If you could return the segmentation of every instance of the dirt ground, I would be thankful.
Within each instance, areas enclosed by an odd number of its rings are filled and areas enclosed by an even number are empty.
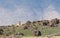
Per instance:
[[[1,36],[0,38],[60,38],[60,36],[52,36],[50,37],[46,36],[42,36],[38,37],[32,36],[24,37],[26,36],[21,37],[17,36],[19,37],[14,36],[16,37],[12,36],[8,37],[4,36]]]
[[[21,37],[24,38],[60,38],[60,36],[53,36],[51,37]]]

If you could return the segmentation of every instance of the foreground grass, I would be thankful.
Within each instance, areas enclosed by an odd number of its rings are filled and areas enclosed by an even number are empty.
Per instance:
[[[47,27],[43,29],[41,29],[42,35],[42,36],[54,34],[60,32],[60,27]]]
[[[38,26],[38,30],[40,30],[42,34],[42,36],[44,36],[54,34],[60,32],[60,27],[54,27],[42,26]],[[11,27],[8,29],[11,31],[7,31],[7,29],[5,29],[5,33],[7,33],[12,32],[10,33],[14,34],[14,32],[16,33],[18,32],[22,32],[24,35],[25,36],[29,37],[27,36],[33,36],[33,34],[31,30],[23,30],[22,27],[15,27],[15,30],[16,31],[13,32],[13,28]]]
[[[44,36],[54,34],[60,32],[60,27],[42,27],[38,29],[41,31],[43,37]],[[33,36],[32,31],[30,30],[24,30],[20,28],[18,28],[17,27],[16,32],[22,32],[26,35],[24,36]]]

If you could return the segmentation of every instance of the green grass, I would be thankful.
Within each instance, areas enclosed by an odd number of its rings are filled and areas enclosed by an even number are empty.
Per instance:
[[[42,30],[41,28],[42,35],[48,35],[60,32],[60,27],[53,27],[51,28],[44,29]]]
[[[60,32],[60,27],[46,27],[42,28],[42,27],[38,29],[41,31],[42,35],[43,36],[52,34]],[[24,36],[32,36],[32,31],[30,30],[24,30],[20,28],[19,29],[18,27],[17,32],[20,31],[18,32],[22,32],[26,35]]]
[[[44,26],[40,26],[39,29],[41,31],[42,35],[43,36],[52,34],[60,32],[60,27],[52,27]],[[23,30],[22,27],[15,27],[15,33],[20,32],[24,33],[25,36],[33,36],[32,31],[30,30]],[[10,30],[13,34],[13,29],[11,28],[10,29]]]
[[[17,27],[16,30],[16,32],[21,32],[26,36],[31,36],[32,34],[31,30],[26,29],[28,30],[24,30],[21,28]]]

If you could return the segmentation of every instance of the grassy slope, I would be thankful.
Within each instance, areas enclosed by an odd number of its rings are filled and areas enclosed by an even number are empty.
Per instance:
[[[39,29],[41,31],[42,35],[43,36],[52,34],[60,32],[60,27],[52,27],[44,26],[40,26]],[[21,32],[24,33],[25,36],[33,36],[32,33],[32,31],[30,30],[23,30],[22,27],[16,27],[15,30],[16,34],[17,32]],[[13,35],[13,33],[14,33],[12,28],[11,27],[9,28]],[[8,33],[7,30],[6,33]]]
[[[42,27],[44,28],[40,27],[39,30],[41,31],[42,35],[43,36],[52,34],[60,32],[60,27]],[[24,36],[32,36],[32,34],[31,30],[24,30],[20,28],[18,28],[17,27],[16,32],[20,31],[18,32],[22,32],[26,35]]]

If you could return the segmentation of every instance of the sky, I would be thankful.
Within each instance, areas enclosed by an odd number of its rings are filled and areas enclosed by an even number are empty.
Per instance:
[[[45,21],[45,19],[50,20],[54,18],[60,18],[60,0],[0,0],[0,25],[5,25],[14,24],[18,22],[18,21],[22,21],[20,22],[24,23],[29,20],[31,21],[40,20],[44,19]]]

